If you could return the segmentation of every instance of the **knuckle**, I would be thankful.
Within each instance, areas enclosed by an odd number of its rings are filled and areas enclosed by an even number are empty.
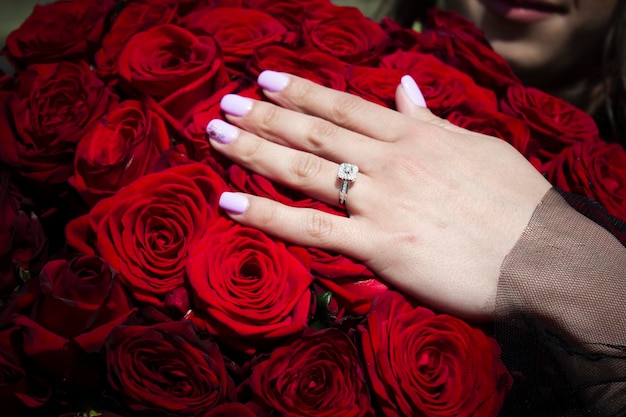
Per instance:
[[[314,84],[310,82],[299,82],[291,86],[290,90],[290,94],[291,98],[294,103],[302,103],[308,101],[311,97],[312,91]]]
[[[307,144],[307,149],[314,151],[319,151],[324,149],[330,141],[331,143],[336,136],[337,136],[339,128],[335,124],[325,121],[315,120],[307,131],[309,131],[306,138]]]
[[[385,159],[381,166],[381,169],[397,181],[403,181],[408,180],[413,181],[421,178],[424,167],[420,159],[412,152],[407,152],[404,150],[399,150],[388,155],[390,157]]]
[[[340,125],[346,125],[358,114],[362,111],[363,103],[362,99],[355,96],[347,95],[343,95],[334,101],[330,111],[330,119]]]
[[[432,123],[440,127],[447,129],[453,128],[457,128],[459,127],[455,125],[449,121],[450,120],[437,118],[434,117],[431,122]]]
[[[241,149],[238,149],[237,156],[240,161],[244,163],[250,163],[257,159],[260,154],[262,153],[262,149],[265,143],[261,140],[253,140],[244,147],[241,147]]]
[[[311,210],[305,218],[304,221],[304,227],[305,233],[315,240],[320,240],[325,241],[332,237],[333,225],[331,219],[323,213],[316,210]]]
[[[280,124],[280,118],[279,107],[272,105],[270,105],[265,108],[259,121],[259,126],[262,130],[266,132],[272,130],[272,128]]]
[[[439,117],[434,114],[429,110],[425,115],[415,122],[416,128],[427,126],[431,126],[441,127],[449,123],[447,120]]]
[[[313,154],[302,154],[295,158],[294,159],[292,170],[297,179],[299,184],[314,181],[318,176],[322,169],[322,162],[320,158]]]
[[[277,207],[274,205],[269,205],[269,206],[260,211],[258,215],[258,223],[260,228],[264,229],[271,229],[275,222],[278,216],[277,211]]]

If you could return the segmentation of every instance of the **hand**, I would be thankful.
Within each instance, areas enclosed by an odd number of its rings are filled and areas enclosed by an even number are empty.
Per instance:
[[[233,219],[299,245],[335,251],[359,259],[390,284],[433,308],[469,319],[492,319],[494,314],[496,293],[501,264],[520,236],[550,185],[515,149],[502,140],[461,129],[435,116],[428,110],[413,103],[420,91],[411,79],[397,89],[396,100],[399,113],[345,93],[335,91],[291,75],[266,71],[258,79],[268,98],[279,105],[229,95],[221,101],[229,124],[213,120],[207,128],[213,147],[237,163],[267,177],[330,204],[338,204],[339,186],[337,175],[339,163],[346,162],[359,166],[358,178],[351,184],[345,203],[350,216],[342,217],[310,209],[288,207],[268,199],[242,194],[224,194],[220,203]]]

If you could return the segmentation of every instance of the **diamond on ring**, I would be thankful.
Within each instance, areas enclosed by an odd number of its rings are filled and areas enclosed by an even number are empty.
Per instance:
[[[345,163],[340,163],[337,176],[342,182],[339,197],[339,202],[342,206],[345,202],[346,197],[348,191],[349,183],[355,181],[357,176],[358,170],[358,166],[353,164]]]

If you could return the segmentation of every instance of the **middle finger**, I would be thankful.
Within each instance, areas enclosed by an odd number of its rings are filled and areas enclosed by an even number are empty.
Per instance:
[[[388,144],[338,126],[331,122],[295,111],[283,108],[268,102],[258,101],[236,95],[230,94],[223,97],[221,107],[225,112],[228,120],[243,129],[273,142],[312,153],[328,160],[340,163],[348,159],[366,171],[370,168],[367,164],[372,160],[371,155],[378,155],[382,148]]]

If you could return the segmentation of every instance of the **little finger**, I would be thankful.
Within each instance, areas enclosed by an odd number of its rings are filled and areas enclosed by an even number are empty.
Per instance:
[[[361,230],[361,222],[354,219],[338,216],[313,209],[290,207],[266,198],[240,193],[224,192],[220,198],[220,207],[226,211],[230,217],[242,224],[259,229],[280,239],[305,247],[314,247],[341,253],[359,259],[368,248],[362,245],[372,240],[363,234],[368,234],[367,229]]]

